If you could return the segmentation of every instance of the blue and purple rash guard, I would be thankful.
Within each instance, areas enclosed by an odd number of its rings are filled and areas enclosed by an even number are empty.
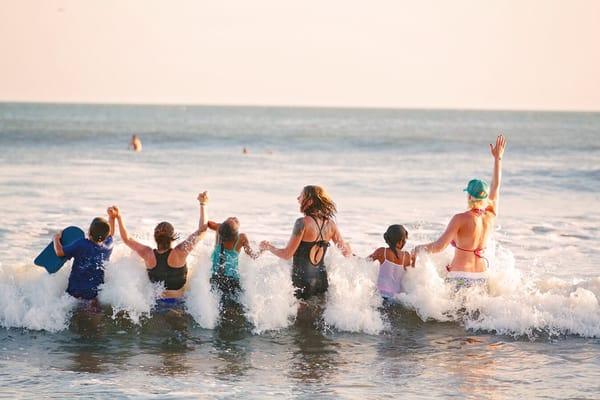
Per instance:
[[[90,299],[96,298],[98,292],[98,288],[104,281],[104,263],[109,260],[113,247],[113,239],[110,235],[103,243],[95,243],[86,238],[81,239],[63,248],[63,252],[67,258],[74,258],[71,272],[69,278],[67,292],[75,298]]]

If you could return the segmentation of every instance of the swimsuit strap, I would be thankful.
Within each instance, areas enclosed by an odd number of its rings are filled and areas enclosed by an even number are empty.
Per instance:
[[[323,233],[322,231],[327,221],[327,219],[323,219],[323,222],[320,226],[316,218],[312,215],[309,216],[315,221],[315,222],[319,231],[319,235],[317,239],[314,243],[319,246],[322,247],[326,247],[330,246],[328,242],[324,240]]]
[[[479,248],[472,250],[462,248],[457,245],[455,240],[452,240],[451,243],[452,246],[459,250],[467,252],[471,252],[475,254],[478,257],[483,258],[483,256],[481,254],[481,252],[485,250],[484,248]]]
[[[387,248],[384,248],[384,263],[387,259],[386,254]]]
[[[475,256],[482,259],[486,262],[488,269],[489,267],[489,260],[481,253],[486,249],[484,248],[479,248],[472,250],[462,248],[457,245],[455,240],[451,240],[451,245],[455,248],[462,251],[475,253],[474,254]],[[446,268],[447,271],[450,272],[450,265],[447,265]]]

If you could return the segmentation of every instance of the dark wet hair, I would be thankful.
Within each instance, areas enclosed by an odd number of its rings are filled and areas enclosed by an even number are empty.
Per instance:
[[[218,231],[219,237],[222,243],[224,242],[228,242],[232,241],[236,239],[239,233],[239,227],[228,219],[219,225]]]
[[[93,241],[98,243],[104,241],[108,236],[110,232],[110,227],[108,223],[105,219],[100,217],[96,217],[91,223],[89,229],[89,233],[90,237]]]
[[[156,226],[154,232],[154,238],[157,244],[158,250],[162,250],[170,248],[173,241],[178,239],[179,237],[176,233],[175,235],[174,227],[168,222],[163,221]]]
[[[322,186],[310,185],[303,188],[304,200],[301,206],[301,210],[304,214],[327,219],[334,217],[337,211],[336,206],[325,190]]]
[[[393,225],[389,226],[383,236],[385,241],[391,249],[396,256],[399,257],[397,253],[396,246],[398,243],[402,243],[402,248],[404,245],[408,237],[408,233],[403,226],[398,224]]]

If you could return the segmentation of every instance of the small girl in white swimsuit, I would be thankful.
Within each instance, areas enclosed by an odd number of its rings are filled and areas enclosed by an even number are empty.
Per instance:
[[[410,253],[402,250],[407,240],[408,234],[405,228],[401,225],[390,225],[383,236],[385,241],[389,247],[381,247],[375,250],[369,257],[369,259],[379,261],[380,265],[377,286],[380,293],[384,298],[391,299],[396,295],[405,291],[402,282],[408,266],[414,266],[413,260]]]

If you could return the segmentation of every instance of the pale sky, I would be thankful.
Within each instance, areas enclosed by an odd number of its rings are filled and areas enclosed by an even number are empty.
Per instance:
[[[427,108],[600,110],[600,1],[592,0],[389,0],[296,0],[217,0],[213,1],[103,0],[0,0],[0,101],[217,104],[230,105],[281,105]]]

